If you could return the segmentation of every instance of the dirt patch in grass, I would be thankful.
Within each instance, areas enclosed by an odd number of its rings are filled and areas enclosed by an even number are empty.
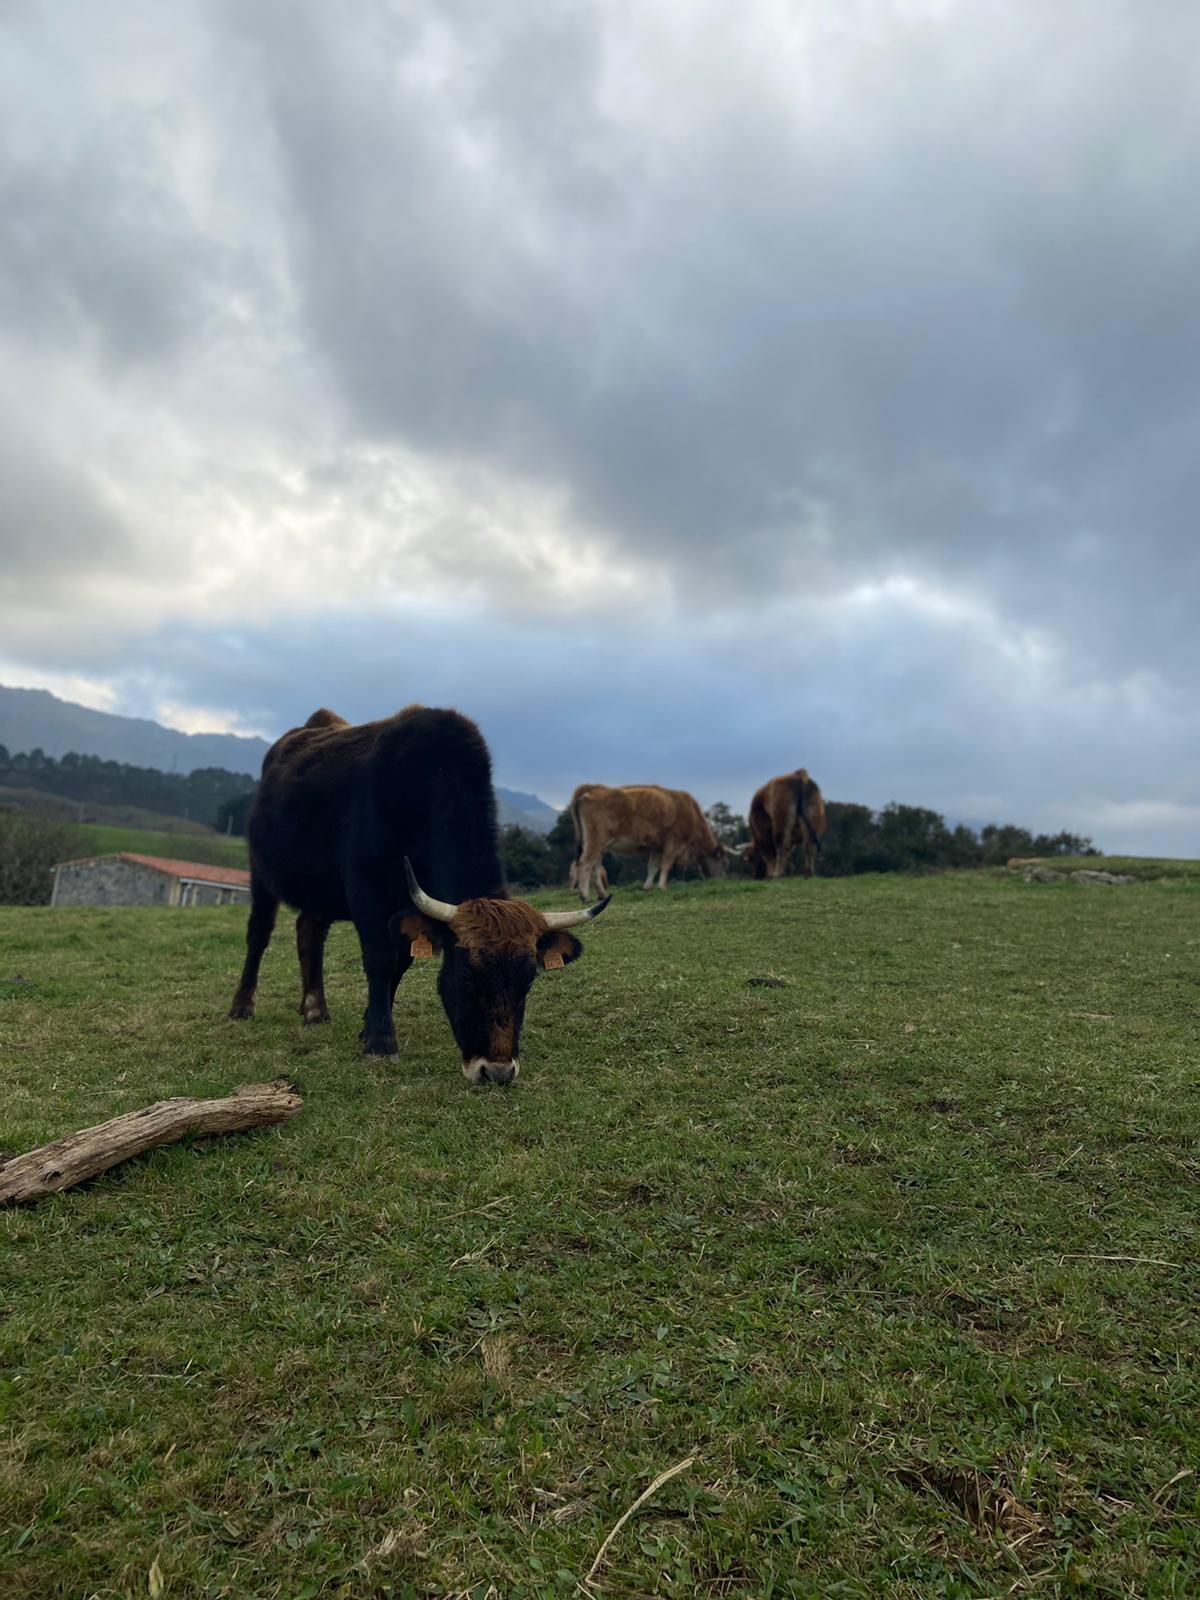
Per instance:
[[[1026,1505],[1002,1482],[975,1469],[928,1463],[924,1463],[898,1470],[899,1479],[918,1493],[935,1496],[967,1520],[978,1533],[1003,1540],[1009,1546],[1015,1548],[1046,1536],[1048,1526],[1045,1518]]]

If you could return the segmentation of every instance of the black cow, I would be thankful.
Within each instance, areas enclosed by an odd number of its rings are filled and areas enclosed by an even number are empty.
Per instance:
[[[560,968],[582,955],[582,944],[566,930],[599,914],[608,899],[581,911],[544,913],[509,897],[499,855],[490,756],[477,726],[456,712],[413,706],[381,721],[356,726],[322,709],[270,748],[249,822],[251,898],[246,961],[229,1016],[252,1017],[259,970],[281,900],[296,908],[302,994],[300,1010],[306,1024],[329,1020],[323,985],[323,948],[332,921],[352,920],[359,935],[369,994],[361,1037],[367,1055],[397,1054],[392,1012],[397,985],[413,959],[443,951],[438,987],[469,1080],[510,1083],[519,1072],[519,1038],[528,992],[538,968]],[[446,898],[434,899],[420,888],[422,882]]]

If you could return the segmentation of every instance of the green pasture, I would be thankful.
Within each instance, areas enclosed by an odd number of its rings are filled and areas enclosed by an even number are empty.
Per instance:
[[[82,824],[77,830],[84,838],[86,851],[95,855],[130,852],[206,864],[245,868],[248,863],[247,846],[245,838],[215,834],[165,833],[99,824]]]
[[[364,994],[350,930],[331,941],[331,1026],[303,1030],[289,924],[268,954],[255,1022],[224,1020],[242,953],[240,910],[0,910],[0,1147],[19,1150],[156,1099],[288,1076],[307,1097],[301,1117],[278,1131],[172,1146],[30,1209],[0,1213],[0,1592],[6,1599],[433,1597],[809,1597],[1194,1596],[1200,1592],[1200,1153],[1200,890],[1187,878],[1110,889],[974,875],[681,885],[662,895],[625,890],[586,937],[586,958],[534,986],[515,1090],[465,1087],[428,964],[409,972],[398,996],[399,1061],[361,1060],[355,1037]],[[622,1526],[586,1587],[603,1540],[656,1477],[693,1457]]]

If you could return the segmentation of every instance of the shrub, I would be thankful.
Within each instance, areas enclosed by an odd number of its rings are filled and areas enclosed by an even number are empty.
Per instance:
[[[53,869],[56,864],[86,854],[82,835],[71,825],[36,817],[27,817],[11,812],[0,812],[0,903],[18,905],[41,905],[49,903],[53,884]]]

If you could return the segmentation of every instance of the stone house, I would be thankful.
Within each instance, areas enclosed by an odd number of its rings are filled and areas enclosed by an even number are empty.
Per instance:
[[[55,866],[51,905],[91,906],[146,905],[183,906],[249,902],[250,874],[246,870],[124,852],[61,863]]]

